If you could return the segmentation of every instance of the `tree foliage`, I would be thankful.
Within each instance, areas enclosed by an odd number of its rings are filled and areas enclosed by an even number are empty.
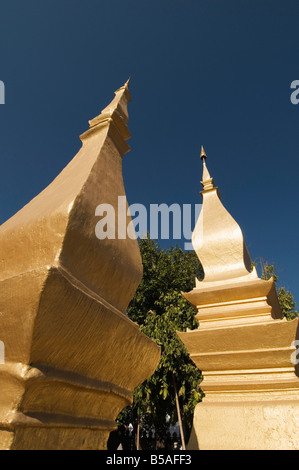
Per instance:
[[[278,298],[282,312],[283,316],[288,320],[292,320],[299,316],[299,312],[295,310],[296,306],[294,299],[293,294],[287,290],[283,286],[277,287]],[[265,261],[262,264],[262,273],[261,278],[267,280],[272,277],[277,285],[279,278],[273,265],[268,265]]]
[[[203,394],[200,388],[202,375],[190,358],[188,352],[175,331],[184,331],[197,328],[198,323],[195,317],[196,309],[182,296],[181,291],[188,292],[194,288],[195,278],[203,279],[203,271],[195,252],[184,252],[177,246],[166,250],[162,249],[157,242],[148,238],[140,240],[139,244],[144,268],[142,281],[128,309],[128,317],[140,326],[141,331],[156,342],[161,348],[161,360],[154,374],[135,390],[133,405],[124,409],[118,417],[117,422],[126,425],[130,423],[136,426],[137,422],[141,420],[143,429],[155,429],[156,434],[161,441],[165,439],[169,425],[176,423],[178,418],[175,403],[175,395],[173,381],[173,376],[176,382],[183,422],[187,433],[191,430],[194,408],[202,400]],[[278,287],[278,297],[284,317],[290,320],[298,316],[292,294],[283,287]],[[276,284],[278,280],[275,267],[264,262],[262,266],[262,279],[273,277]],[[166,415],[169,419],[166,423]]]
[[[128,309],[128,316],[140,326],[142,332],[154,340],[161,348],[161,360],[154,374],[135,391],[133,406],[124,410],[118,418],[118,422],[123,424],[136,422],[137,416],[141,417],[143,428],[154,428],[161,441],[165,438],[168,426],[177,422],[177,416],[173,380],[173,374],[176,381],[183,421],[186,428],[191,429],[194,407],[202,398],[203,394],[199,387],[202,377],[201,373],[192,361],[185,347],[178,337],[175,331],[184,331],[197,328],[198,323],[195,317],[195,308],[182,296],[181,291],[189,291],[194,287],[195,277],[202,278],[203,271],[195,253],[191,252],[184,252],[177,246],[167,250],[161,249],[157,242],[148,238],[139,240],[144,269],[142,281]],[[165,420],[168,415],[168,424]]]

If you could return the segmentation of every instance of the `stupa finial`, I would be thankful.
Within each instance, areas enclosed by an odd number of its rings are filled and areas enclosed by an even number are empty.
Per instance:
[[[203,163],[203,170],[202,183],[204,190],[214,188],[214,184],[206,165],[206,162],[207,156],[203,146],[201,146],[201,150],[200,157],[202,159]]]
[[[203,161],[204,163],[205,161],[207,157],[207,156],[206,154],[203,146],[201,146],[201,152],[200,157]]]

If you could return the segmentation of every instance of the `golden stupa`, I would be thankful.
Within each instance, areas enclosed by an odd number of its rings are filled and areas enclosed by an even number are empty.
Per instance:
[[[0,449],[53,450],[105,449],[110,432],[116,428],[115,418],[122,409],[132,403],[134,389],[154,372],[160,360],[160,348],[140,331],[139,327],[128,318],[126,311],[142,277],[142,262],[136,238],[98,240],[95,233],[96,222],[95,209],[101,203],[110,204],[118,215],[118,197],[126,195],[122,173],[122,157],[130,148],[126,141],[129,137],[127,105],[130,97],[128,82],[116,92],[112,102],[100,115],[89,122],[90,127],[81,137],[82,147],[76,156],[48,187],[9,220],[0,227],[0,338],[5,346],[5,363],[0,365]],[[127,214],[127,225],[132,218]]]
[[[206,154],[202,147],[201,156],[203,163],[202,192],[203,206],[192,236],[193,247],[204,269],[204,279],[196,282],[196,286],[191,292],[182,294],[196,307],[199,326],[196,330],[178,333],[188,350],[193,361],[203,373],[204,378],[202,386],[206,398],[195,408],[194,425],[189,444],[190,449],[299,449],[299,381],[292,359],[295,348],[294,342],[298,329],[298,319],[289,322],[282,316],[273,279],[263,280],[258,277],[256,269],[251,267],[251,261],[240,227],[224,207],[220,199],[219,191],[210,175],[206,165]]]

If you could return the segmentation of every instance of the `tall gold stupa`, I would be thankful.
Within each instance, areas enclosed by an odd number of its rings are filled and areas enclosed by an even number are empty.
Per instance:
[[[206,154],[202,147],[201,156],[203,163],[202,192],[203,206],[192,236],[193,247],[203,267],[205,275],[203,281],[196,280],[196,286],[190,293],[183,293],[187,300],[197,308],[198,329],[178,334],[186,346],[193,361],[203,373],[204,378],[202,386],[206,398],[195,409],[194,424],[189,444],[189,449],[299,449],[299,380],[292,361],[295,349],[294,342],[298,328],[298,320],[288,321],[282,317],[273,278],[266,280],[259,279],[255,268],[251,269],[251,261],[240,227],[221,203],[218,189],[210,175],[206,165]]]
[[[140,331],[139,327],[126,316],[127,308],[142,278],[142,262],[136,238],[114,238],[98,239],[95,233],[96,222],[95,211],[99,204],[111,204],[118,219],[118,197],[124,197],[126,202],[127,226],[130,222],[122,171],[122,158],[130,149],[126,141],[130,137],[127,106],[130,99],[128,82],[115,92],[114,100],[97,117],[89,121],[90,128],[80,136],[82,146],[78,153],[49,186],[0,227],[0,338],[5,346],[5,363],[0,365],[0,450],[105,450],[110,432],[118,427],[114,421],[121,410],[132,403],[134,390],[155,371],[160,359],[160,348]]]

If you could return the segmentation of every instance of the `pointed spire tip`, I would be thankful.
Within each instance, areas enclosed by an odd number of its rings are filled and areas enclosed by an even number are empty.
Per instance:
[[[124,85],[117,89],[114,93],[117,94],[119,92],[129,91],[129,85],[131,78],[130,76],[127,81],[124,84]]]
[[[200,157],[204,162],[207,157],[207,156],[206,154],[203,146],[201,146],[201,150]]]

